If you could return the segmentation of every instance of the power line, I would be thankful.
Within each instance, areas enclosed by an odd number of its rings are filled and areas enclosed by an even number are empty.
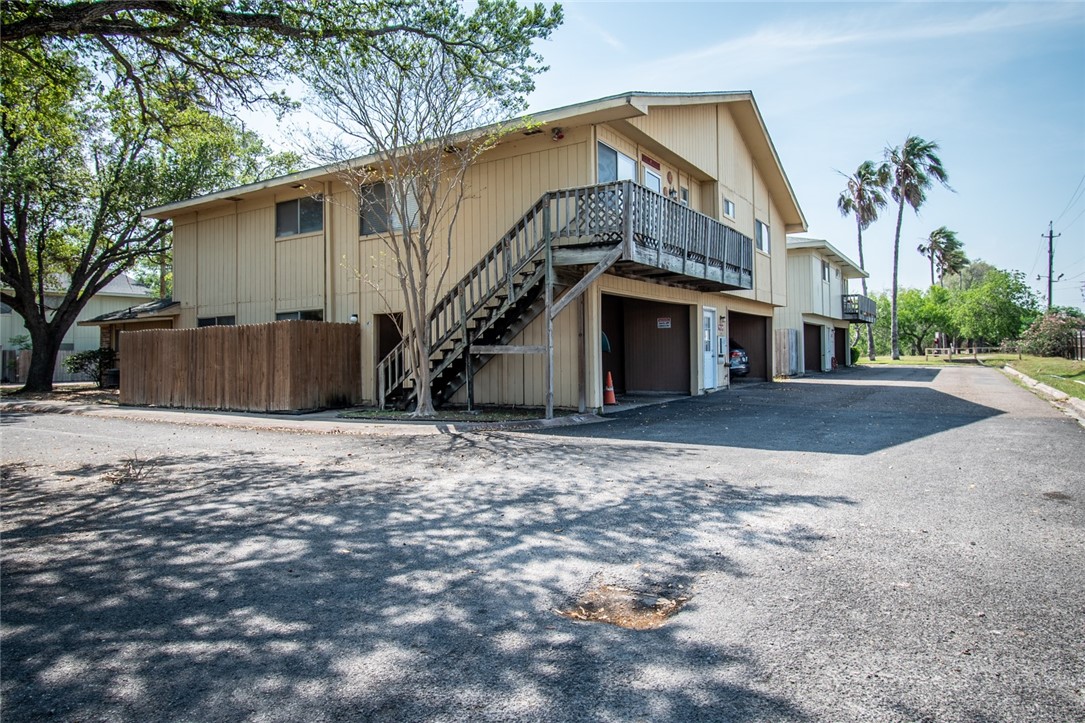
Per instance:
[[[1063,210],[1055,220],[1055,223],[1059,221],[1076,201],[1080,196],[1080,192],[1083,188],[1083,184],[1085,184],[1085,174],[1083,174],[1082,178],[1079,182],[1077,187],[1071,195],[1070,201],[1067,204]]]
[[[1082,211],[1077,214],[1062,230],[1066,230],[1084,214],[1085,214],[1085,208],[1083,208]]]

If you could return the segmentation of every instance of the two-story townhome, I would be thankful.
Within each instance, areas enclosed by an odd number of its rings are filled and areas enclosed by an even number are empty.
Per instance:
[[[53,377],[53,382],[82,381],[82,377],[72,374],[65,369],[62,361],[73,353],[99,348],[100,336],[98,329],[87,327],[83,322],[98,316],[144,303],[153,298],[153,291],[137,283],[126,274],[122,274],[108,283],[106,287],[91,298],[63,337]],[[0,311],[0,355],[3,359],[2,367],[4,381],[24,383],[29,367],[29,352],[20,353],[21,342],[30,337],[22,318],[6,305],[2,303]],[[45,301],[47,308],[59,306],[64,294],[63,285],[67,283],[63,277],[53,281],[52,291],[46,288]]]
[[[849,280],[868,277],[867,272],[825,240],[793,237],[786,241],[787,263],[787,306],[775,310],[774,319],[776,330],[776,374],[784,376],[829,371],[838,366],[850,365],[849,324],[874,324],[877,308],[873,300],[860,294],[850,294]]]
[[[627,93],[535,114],[532,128],[510,134],[473,164],[466,175],[467,192],[454,233],[448,281],[430,319],[438,350],[432,360],[435,403],[465,401],[469,392],[476,403],[543,405],[550,391],[555,406],[600,408],[608,372],[617,391],[698,394],[728,385],[727,338],[738,340],[751,356],[751,377],[772,378],[773,311],[786,303],[786,234],[805,230],[806,222],[750,92],[690,93]],[[408,401],[412,393],[404,367],[404,347],[395,320],[402,309],[380,231],[395,222],[379,204],[361,203],[329,169],[315,169],[148,210],[146,216],[174,220],[174,300],[181,305],[177,327],[303,319],[361,323],[362,393],[371,402]]]

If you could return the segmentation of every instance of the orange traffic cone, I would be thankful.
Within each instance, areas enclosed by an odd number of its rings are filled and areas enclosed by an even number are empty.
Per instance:
[[[613,384],[612,375],[608,370],[606,377],[606,381],[604,393],[604,405],[617,405]]]

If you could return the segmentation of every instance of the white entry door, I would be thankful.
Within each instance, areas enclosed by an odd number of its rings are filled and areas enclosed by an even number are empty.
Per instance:
[[[714,389],[717,385],[716,332],[717,334],[716,309],[704,308],[703,313],[703,348],[704,386],[705,390]]]

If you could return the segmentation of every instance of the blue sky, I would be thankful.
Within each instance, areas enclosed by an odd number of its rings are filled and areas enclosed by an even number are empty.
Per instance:
[[[1055,304],[1085,306],[1085,2],[944,3],[914,2],[593,2],[564,1],[565,23],[538,48],[549,67],[528,102],[535,112],[627,91],[752,90],[809,225],[808,236],[826,239],[857,260],[854,220],[841,218],[835,204],[844,183],[836,169],[850,174],[865,159],[879,160],[887,144],[900,145],[910,133],[938,142],[954,193],[936,186],[918,217],[906,209],[901,242],[901,285],[924,288],[929,282],[929,264],[914,249],[934,228],[944,225],[956,231],[970,257],[1023,272],[1045,302],[1047,263],[1045,234],[1050,220],[1055,222],[1055,276],[1065,275],[1055,286]],[[872,291],[890,288],[895,212],[891,207],[863,236]],[[273,133],[269,139],[275,145],[290,145]]]
[[[538,79],[530,104],[535,111],[630,90],[657,91],[752,90],[811,229],[806,235],[824,238],[857,259],[854,220],[841,218],[834,203],[844,185],[836,169],[851,173],[863,159],[880,159],[886,144],[899,145],[909,133],[938,141],[954,192],[935,187],[918,217],[906,209],[901,242],[901,284],[926,287],[930,266],[914,249],[929,232],[942,224],[957,231],[971,257],[1029,274],[1030,283],[1046,296],[1046,283],[1035,279],[1046,272],[1046,240],[1040,237],[1056,217],[1055,272],[1068,280],[1055,284],[1055,304],[1081,306],[1085,279],[1085,3],[896,3],[564,2],[566,22],[540,49],[551,69]],[[863,235],[872,290],[890,287],[894,214],[891,209]]]

